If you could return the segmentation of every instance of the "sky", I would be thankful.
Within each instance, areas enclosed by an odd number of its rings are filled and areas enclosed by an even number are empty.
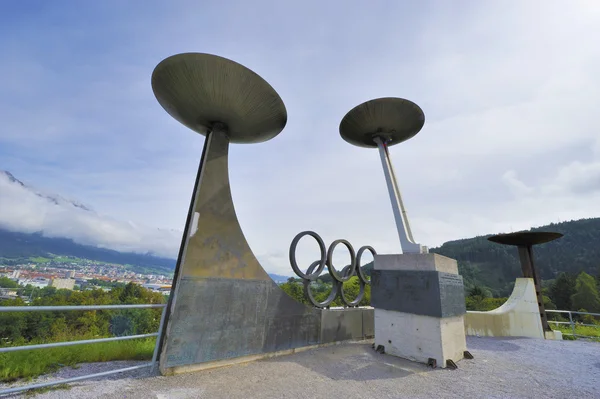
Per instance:
[[[600,95],[600,7],[596,1],[369,1],[126,1],[103,2],[10,0],[0,2],[0,168],[8,171],[29,186],[84,203],[98,215],[70,230],[57,226],[71,223],[75,216],[51,217],[37,205],[0,185],[0,226],[27,231],[37,227],[49,235],[63,235],[84,242],[176,257],[204,139],[170,117],[155,100],[150,83],[151,72],[162,59],[181,52],[203,52],[227,57],[255,71],[274,87],[286,105],[289,121],[281,134],[266,143],[230,146],[230,180],[238,218],[251,248],[268,271],[291,275],[287,252],[292,238],[303,229],[317,231],[328,244],[338,238],[348,239],[355,248],[370,244],[380,253],[401,253],[378,151],[351,146],[340,138],[338,128],[342,117],[353,107],[370,99],[389,96],[410,99],[423,109],[427,120],[421,132],[410,140],[389,149],[416,241],[431,248],[451,240],[492,233],[509,232],[561,221],[600,216],[600,136],[596,118]],[[316,245],[306,241],[300,249],[301,262],[317,258]],[[13,216],[38,214],[33,223]]]

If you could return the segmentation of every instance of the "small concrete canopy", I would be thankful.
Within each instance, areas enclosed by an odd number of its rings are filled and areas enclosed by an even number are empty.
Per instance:
[[[231,143],[255,143],[267,141],[280,133],[286,125],[287,115],[285,105],[274,89],[257,74],[244,66],[228,59],[214,55],[201,53],[183,53],[166,58],[155,67],[151,80],[153,92],[161,106],[174,118],[189,128],[205,136],[217,122],[224,125]]]
[[[341,137],[349,143],[360,147],[377,148],[377,144],[373,140],[374,136],[387,137],[387,146],[398,144],[415,136],[423,127],[425,120],[424,112],[418,105],[408,100],[400,98],[387,97],[370,100],[355,107],[347,113],[341,121],[339,129]]]
[[[501,234],[488,237],[488,240],[500,244],[518,246],[531,246],[546,243],[561,238],[564,234],[553,232],[515,232],[517,233]]]

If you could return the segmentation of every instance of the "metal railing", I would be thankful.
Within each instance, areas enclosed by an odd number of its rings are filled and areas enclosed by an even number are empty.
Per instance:
[[[600,328],[600,325],[596,324],[587,324],[573,321],[573,314],[582,315],[588,315],[596,317],[600,317],[600,313],[579,312],[575,311],[555,310],[546,310],[546,313],[551,313],[568,314],[569,321],[556,321],[548,320],[548,323],[553,323],[563,325],[570,325],[571,327],[572,333],[563,333],[563,335],[569,335],[574,337],[591,338],[597,338],[597,337],[578,334],[576,332],[576,326],[586,326],[591,327]]]
[[[157,337],[151,362],[135,366],[117,369],[104,372],[84,375],[75,377],[16,387],[0,390],[0,396],[25,391],[84,380],[124,372],[145,368],[152,368],[153,373],[157,363],[160,336],[163,328],[166,312],[166,304],[136,304],[134,305],[102,305],[80,306],[0,306],[0,313],[11,312],[61,311],[115,310],[128,309],[139,309],[162,308],[158,332],[154,333],[93,339],[50,343],[9,347],[0,347],[0,353],[14,352],[25,350],[31,350],[67,346],[124,340],[144,338]]]

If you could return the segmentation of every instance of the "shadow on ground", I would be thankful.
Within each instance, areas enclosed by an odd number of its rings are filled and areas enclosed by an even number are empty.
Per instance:
[[[390,355],[377,353],[372,347],[372,343],[353,343],[351,344],[337,345],[300,352],[291,357],[285,356],[261,360],[260,362],[277,363],[292,362],[332,380],[345,380],[364,381],[402,378],[415,374],[450,371],[441,369],[434,370],[423,364],[416,363]]]
[[[520,337],[486,337],[483,339],[476,337],[468,337],[468,350],[497,351],[502,352],[513,351],[517,351],[521,350],[521,346],[509,341],[518,341],[522,343],[524,338]],[[490,345],[491,342],[494,345]]]

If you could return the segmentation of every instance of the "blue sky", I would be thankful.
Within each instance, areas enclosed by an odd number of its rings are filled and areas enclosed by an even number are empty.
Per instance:
[[[252,1],[125,1],[2,1],[0,5],[0,166],[27,184],[87,203],[105,220],[126,221],[153,229],[182,230],[204,138],[173,120],[154,99],[149,81],[153,69],[162,59],[180,52],[207,52],[230,58],[256,71],[276,89],[286,104],[289,119],[284,133],[261,145],[232,145],[230,175],[238,216],[252,249],[271,272],[288,272],[287,249],[294,234],[305,229],[316,230],[329,242],[336,238],[348,238],[356,247],[371,243],[381,254],[400,251],[377,151],[348,146],[337,134],[340,120],[349,109],[364,101],[386,95],[407,98],[422,106],[426,116],[425,128],[415,138],[390,150],[416,240],[428,246],[479,234],[505,232],[568,219],[600,216],[600,146],[596,117],[600,94],[599,6],[593,1],[540,1],[439,1],[304,1],[300,2]],[[21,204],[17,196],[5,196],[0,223]],[[162,251],[175,253],[180,241],[170,235]],[[156,235],[140,239],[140,250],[155,246]],[[52,232],[48,219],[37,218],[40,227]]]

